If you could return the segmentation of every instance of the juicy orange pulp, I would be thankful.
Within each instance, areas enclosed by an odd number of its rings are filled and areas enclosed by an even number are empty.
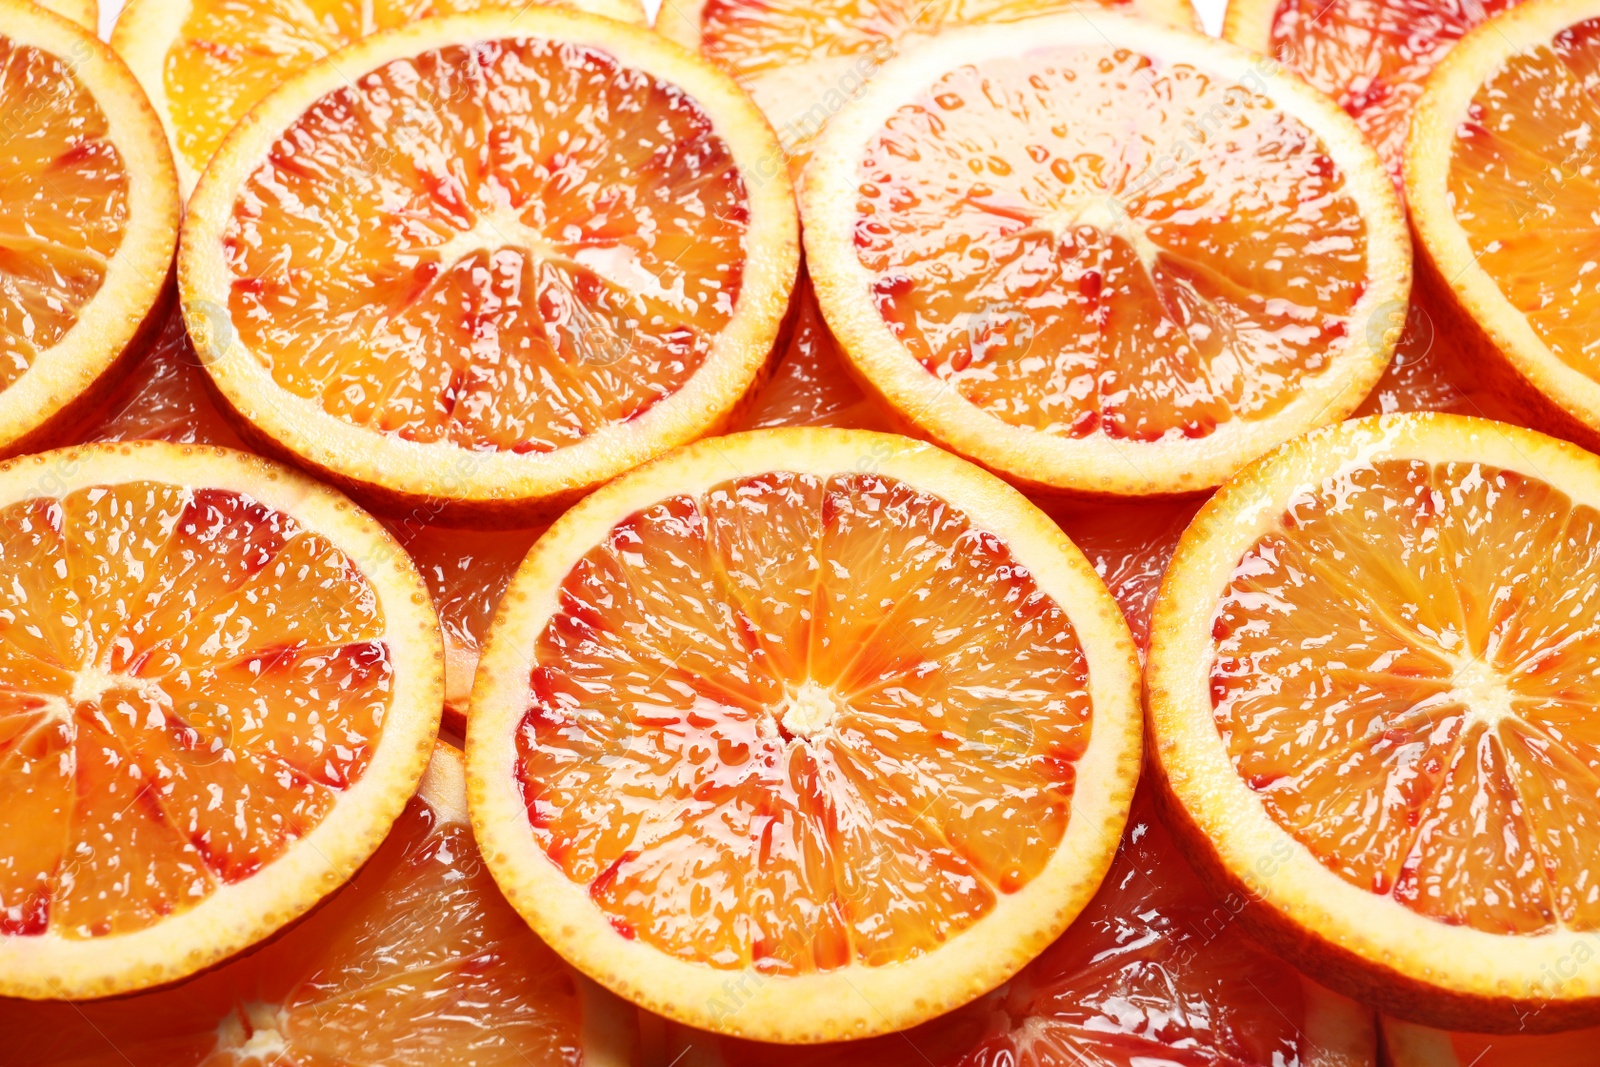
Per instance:
[[[717,1039],[727,1067],[838,1065],[842,1067],[1042,1067],[1046,1065],[1288,1065],[1309,1063],[1302,1041],[1307,1016],[1300,978],[1291,967],[1257,948],[1233,926],[1234,911],[1208,897],[1156,818],[1146,790],[1137,799],[1117,857],[1094,900],[1054,944],[1006,984],[962,1008],[908,1031],[840,1045],[788,1048],[726,1038]]]
[[[700,16],[699,49],[736,75],[772,122],[794,175],[800,175],[815,139],[830,118],[852,99],[890,58],[915,45],[917,38],[960,24],[1018,19],[1071,9],[1069,0],[830,0],[828,4],[769,3],[758,0],[705,0]],[[1134,8],[1136,0],[1109,0],[1107,8]]]
[[[398,28],[423,17],[473,10],[483,6],[478,0],[380,0],[328,2],[306,5],[275,0],[223,0],[192,5],[164,62],[162,81],[175,130],[176,149],[196,171],[202,169],[229,130],[257,103],[289,75],[363,37],[382,30]]]
[[[734,428],[742,430],[790,426],[824,426],[884,430],[892,430],[891,421],[882,407],[865,397],[845,369],[845,359],[822,318],[810,281],[802,276],[793,298],[795,309],[786,337],[780,340],[780,359],[772,376]]]
[[[0,1001],[0,1030],[8,1035],[3,1061],[40,1067],[57,1064],[183,1067],[269,1061],[287,1067],[317,1067],[337,1063],[432,1063],[446,1051],[456,1060],[484,1066],[581,1063],[579,999],[569,971],[500,897],[464,822],[441,822],[423,801],[414,798],[380,849],[349,884],[310,917],[271,944],[175,987],[129,998],[81,1004]]]
[[[0,813],[0,932],[87,938],[142,929],[259,870],[326,817],[340,793],[361,776],[384,723],[392,674],[380,608],[362,572],[324,538],[237,492],[184,489],[154,481],[80,490],[59,498],[44,494],[0,510],[0,585],[9,591],[0,619],[0,794],[8,798]],[[136,876],[119,857],[136,853],[148,865]]]
[[[1412,108],[1421,94],[1424,79],[1454,43],[1471,28],[1515,4],[1515,0],[1474,0],[1468,3],[1440,3],[1435,0],[1282,0],[1274,11],[1269,53],[1306,78],[1312,85],[1333,96],[1373,143],[1398,185],[1403,148]]]
[[[1600,263],[1600,224],[1596,223],[1595,200],[1600,193],[1600,170],[1585,143],[1590,129],[1600,122],[1600,20],[1587,20],[1560,32],[1551,43],[1513,56],[1478,89],[1454,141],[1448,183],[1454,211],[1476,260],[1559,360],[1590,378],[1600,378],[1600,346],[1594,327],[1600,308],[1600,290],[1590,275]]]
[[[1327,366],[1330,346],[1358,327],[1348,319],[1366,284],[1366,224],[1318,136],[1264,98],[1180,64],[1164,64],[1108,46],[1063,49],[969,66],[951,72],[894,115],[868,143],[862,166],[855,244],[885,322],[924,367],[981,409],[1012,425],[1073,437],[1097,434],[1140,441],[1207,436],[1228,419],[1269,417],[1296,395],[1300,381]],[[1184,132],[1213,109],[1230,117],[1226,139]]]
[[[174,309],[163,326],[162,332],[142,357],[124,385],[78,440],[83,441],[119,441],[154,439],[188,443],[202,443],[242,449],[246,446],[228,419],[222,415],[207,390],[205,373],[198,363],[180,314]]]
[[[129,181],[123,160],[111,141],[105,113],[74,75],[70,61],[0,36],[0,128],[6,131],[7,149],[0,161],[0,389],[12,385],[42,353],[59,343],[103,284],[108,261],[118,252],[129,215]]]
[[[1067,618],[996,538],[935,497],[875,474],[773,474],[725,482],[699,497],[672,497],[618,524],[562,581],[560,608],[537,638],[529,707],[518,735],[518,768],[535,840],[572,881],[584,886],[618,931],[674,955],[725,968],[791,974],[907,960],[967,928],[1038,875],[1064,835],[1090,714],[1084,653]]]
[[[710,118],[685,92],[583,46],[526,38],[448,47],[397,60],[322,98],[291,124],[241,190],[223,237],[233,281],[228,309],[244,344],[269,367],[278,385],[351,423],[421,442],[447,441],[468,449],[546,453],[638,416],[681,387],[701,365],[740,297],[749,209],[744,184]]]
[[[1600,800],[1566,783],[1591,781],[1600,762],[1600,727],[1592,713],[1597,696],[1592,664],[1600,651],[1600,628],[1585,605],[1600,573],[1600,513],[1536,479],[1473,464],[1394,460],[1352,470],[1302,495],[1239,564],[1216,616],[1212,692],[1217,722],[1241,778],[1257,791],[1269,814],[1341,878],[1432,918],[1495,933],[1594,928],[1600,923],[1600,900],[1587,884],[1600,834]]]
[[[1450,1033],[1449,1042],[1461,1067],[1528,1067],[1533,1064],[1543,1067],[1589,1067],[1593,1063],[1596,1043],[1600,1038],[1600,1030],[1585,1029],[1567,1033],[1533,1036],[1511,1035],[1479,1035],[1463,1033]],[[1395,1067],[1413,1067],[1406,1062],[1397,1062]]]

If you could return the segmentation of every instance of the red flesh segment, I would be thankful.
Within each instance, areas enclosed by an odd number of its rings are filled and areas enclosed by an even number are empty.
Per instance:
[[[0,841],[0,922],[11,932],[93,937],[141,929],[260,869],[321,821],[338,792],[360,777],[383,725],[391,674],[380,609],[364,577],[339,551],[286,516],[232,491],[186,489],[155,482],[131,482],[20,502],[0,511],[0,583],[14,594],[0,611],[0,794],[8,797],[7,834]]]
[[[0,1000],[0,1028],[8,1037],[0,1062],[45,1067],[221,1067],[248,1057],[245,1046],[282,1067],[326,1067],[337,1062],[432,1063],[444,1049],[457,1061],[488,1067],[582,1063],[580,1000],[570,971],[503,900],[481,861],[464,822],[441,822],[423,801],[413,800],[373,859],[324,906],[270,944],[174,987],[137,996],[80,1004]]]
[[[1087,743],[1090,712],[1083,655],[1069,621],[1000,544],[943,501],[889,479],[863,474],[821,478],[779,472],[718,485],[701,498],[673,497],[628,519],[578,563],[562,585],[561,607],[537,640],[528,712],[518,735],[519,769],[535,838],[571,880],[585,886],[618,928],[667,952],[720,966],[792,974],[909,959],[972,923],[1039,873],[1065,832],[1077,760]]]
[[[1203,76],[1188,65],[1159,63],[1126,51],[1087,46],[1051,49],[954,70],[897,112],[867,144],[860,170],[855,252],[874,281],[879,313],[916,360],[976,406],[1011,425],[1071,438],[1098,434],[1141,441],[1204,437],[1229,419],[1268,417],[1294,398],[1303,379],[1325,369],[1354,326],[1349,317],[1367,282],[1365,222],[1321,140],[1304,125],[1246,88]],[[1185,131],[1192,116],[1219,107],[1232,116],[1228,138],[1196,138]],[[1182,144],[1170,167],[1161,153]],[[1077,78],[1084,69],[1100,69],[1100,78]]]
[[[902,1033],[837,1045],[787,1047],[716,1038],[727,1067],[998,1067],[1211,1067],[1310,1067],[1303,982],[1293,969],[1252,944],[1232,923],[1239,904],[1209,898],[1156,818],[1146,789],[1138,796],[1119,853],[1098,894],[1065,934],[1010,982],[945,1016]],[[683,1042],[688,1033],[676,1030],[668,1039]]]
[[[1283,0],[1276,9],[1271,29],[1269,53],[1307,79],[1314,86],[1335,98],[1373,143],[1399,188],[1403,148],[1412,107],[1420,96],[1425,78],[1455,42],[1473,26],[1514,5],[1515,0],[1473,0],[1469,2],[1416,0]]]
[[[1573,929],[1593,929],[1600,921],[1600,906],[1585,889],[1587,861],[1600,837],[1600,797],[1588,787],[1600,766],[1600,736],[1586,711],[1596,700],[1589,665],[1600,651],[1600,622],[1588,600],[1600,571],[1600,514],[1536,479],[1473,464],[1395,460],[1358,468],[1302,493],[1273,530],[1245,555],[1217,612],[1212,691],[1218,725],[1241,777],[1259,794],[1269,814],[1341,878],[1441,921],[1497,933],[1540,931],[1558,921]],[[1477,818],[1504,830],[1491,836],[1473,831]]]
[[[740,296],[749,210],[744,184],[709,116],[685,93],[596,50],[532,37],[448,47],[392,62],[317,101],[291,126],[240,190],[223,239],[232,275],[229,314],[243,341],[283,388],[354,424],[419,442],[450,442],[467,449],[549,452],[638,415],[680,388],[702,365]],[[373,124],[407,147],[374,157]]]

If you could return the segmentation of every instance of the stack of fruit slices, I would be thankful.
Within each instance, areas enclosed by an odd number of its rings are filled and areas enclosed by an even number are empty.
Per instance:
[[[0,1015],[45,1037],[0,1052],[0,1062],[438,1062],[746,1062],[778,1055],[767,1042],[864,1041],[787,1053],[796,1062],[1192,1062],[1367,1064],[1375,1055],[1369,1017],[1235,934],[1234,918],[1331,984],[1435,1025],[1562,1026],[1595,1018],[1587,971],[1549,987],[1514,979],[1583,932],[1581,776],[1587,456],[1493,424],[1407,418],[1334,430],[1251,463],[1285,438],[1358,409],[1474,404],[1472,375],[1381,374],[1407,318],[1409,263],[1387,138],[1415,94],[1341,96],[1359,126],[1270,64],[1179,31],[1188,9],[1059,10],[1052,5],[703,4],[662,24],[750,89],[778,136],[725,75],[621,22],[558,12],[422,12],[360,5],[196,4],[169,11],[139,0],[116,33],[154,108],[84,35],[28,10],[0,11],[60,85],[40,158],[72,173],[29,199],[6,246],[18,260],[10,452],[62,437],[244,442],[308,468],[386,514],[386,528],[299,474],[231,452],[116,443],[25,459],[6,469],[18,501],[0,536],[13,575],[0,766],[17,787],[1,887],[4,992],[43,998],[133,990],[183,977],[283,928],[371,857],[361,877],[277,941],[171,990],[69,1011],[0,1001]],[[1587,76],[1571,4],[1496,50],[1468,42],[1423,98],[1445,140],[1416,157],[1449,160],[1452,201],[1407,187],[1432,264],[1449,263],[1452,220],[1496,285],[1515,251],[1469,245],[1505,221],[1469,209],[1487,152],[1521,114],[1516,91],[1485,89],[1504,116],[1464,150],[1449,148],[1453,111],[1518,50],[1537,52],[1517,85]],[[1340,560],[1312,641],[1257,598],[1297,537]],[[1503,315],[1458,297],[1487,370],[1581,441],[1584,415],[1508,350]],[[1163,780],[1127,815],[1138,759],[1135,642],[1100,579],[1110,582],[1142,645],[1154,582],[1187,525],[1151,634],[1152,710]],[[1515,1046],[1387,1022],[1387,1046],[1402,1065],[1520,1054]],[[719,427],[799,424],[910,428],[1036,493],[1050,517],[983,470],[903,437],[826,431],[721,437],[647,461]],[[1282,9],[1267,22],[1311,74],[1356,79],[1318,39],[1350,32]],[[1543,292],[1507,295],[1566,368],[1581,306]],[[1319,698],[1274,749],[1250,700],[1308,680]],[[466,710],[470,773],[444,748],[405,812],[444,701]],[[1415,83],[1470,16],[1406,40],[1390,83]],[[179,188],[188,195],[179,321],[160,302]],[[1360,762],[1406,806],[1368,826],[1352,814]],[[1394,656],[1355,669],[1322,653],[1367,646],[1372,610]],[[812,157],[802,194],[814,295],[800,266],[789,177]],[[445,894],[456,926],[404,922],[430,894]],[[1221,594],[1198,562],[1210,551],[1242,568]],[[1206,705],[1169,680],[1202,664]],[[141,354],[140,376],[106,407],[106,389]],[[1557,160],[1558,186],[1588,180],[1571,152]],[[1271,841],[1272,883],[1240,835]],[[1147,501],[1229,482],[1215,500]],[[1354,742],[1315,751],[1314,724]]]

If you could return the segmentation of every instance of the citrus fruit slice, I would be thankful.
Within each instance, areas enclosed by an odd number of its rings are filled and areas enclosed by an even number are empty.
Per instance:
[[[1283,63],[1338,102],[1373,143],[1398,184],[1410,116],[1427,76],[1462,35],[1488,18],[1513,6],[1516,0],[1474,0],[1470,4],[1422,0],[1229,0],[1222,32],[1225,39]]]
[[[808,280],[803,274],[794,296],[795,305],[786,338],[780,344],[781,357],[771,376],[736,425],[740,430],[803,426],[825,426],[882,430],[890,429],[892,419],[879,403],[864,395],[845,369],[844,358],[823,321]]]
[[[1122,616],[1084,558],[1045,516],[997,479],[929,445],[866,431],[797,428],[713,438],[681,449],[608,485],[562,516],[533,548],[503,597],[478,670],[468,722],[469,795],[474,828],[497,883],[544,939],[582,971],[649,1010],[716,1031],[783,1043],[837,1040],[918,1024],[998,985],[1049,944],[1092,896],[1113,856],[1138,770],[1137,659]]]
[[[1405,182],[1418,242],[1419,283],[1451,317],[1445,327],[1467,358],[1473,358],[1498,387],[1518,397],[1532,412],[1531,424],[1600,448],[1600,356],[1595,349],[1595,323],[1600,322],[1600,295],[1587,275],[1593,268],[1595,165],[1583,143],[1594,116],[1593,94],[1600,81],[1600,4],[1541,2],[1514,8],[1465,36],[1433,72],[1416,110],[1405,160]]]
[[[1246,912],[1262,935],[1331,985],[1407,1019],[1447,1028],[1487,1030],[1552,1029],[1600,1019],[1600,961],[1590,947],[1600,916],[1590,871],[1600,829],[1592,663],[1600,622],[1591,594],[1600,557],[1600,459],[1550,437],[1505,424],[1427,412],[1360,420],[1298,439],[1242,472],[1206,504],[1179,543],[1155,608],[1145,687],[1155,752],[1202,872],[1258,904]]]
[[[21,458],[0,466],[0,585],[8,591],[0,617],[0,994],[32,998],[96,996],[146,987],[187,975],[269,935],[343,882],[380,842],[423,773],[438,722],[442,685],[437,623],[414,567],[379,525],[336,493],[259,458],[217,448],[139,442],[82,446]]]
[[[645,29],[553,8],[496,9],[423,21],[372,36],[296,75],[254,109],[220,148],[187,208],[180,259],[180,296],[196,349],[223,397],[251,426],[258,444],[291,454],[385,509],[461,523],[522,524],[559,507],[600,482],[730,419],[762,376],[783,322],[798,263],[797,218],[786,175],[761,180],[750,168],[775,144],[764,119],[729,77]]]
[[[290,0],[194,0],[182,5],[160,0],[131,0],[118,19],[110,40],[142,83],[171,141],[185,198],[225,136],[254,105],[295,73],[367,35],[405,25],[423,17],[475,10],[489,5],[483,0],[321,0],[313,5]],[[565,6],[622,21],[644,23],[644,12],[637,0],[562,0]]]
[[[0,456],[55,444],[108,392],[143,337],[160,328],[165,309],[157,306],[167,283],[177,234],[179,206],[171,158],[157,122],[131,74],[111,50],[84,30],[23,0],[0,0],[0,108],[9,146],[0,175]]]
[[[42,1004],[0,1000],[0,1025],[9,1037],[0,1061],[38,1067],[222,1067],[226,1064],[270,1063],[277,1067],[324,1067],[335,1064],[431,1064],[437,1067],[495,1067],[532,1064],[595,1067],[638,1062],[634,1011],[567,968],[506,905],[481,861],[468,827],[461,754],[441,743],[418,790],[371,861],[323,907],[267,946],[169,989],[89,1004]]]
[[[662,4],[656,25],[657,31],[703,54],[732,73],[757,101],[777,132],[784,157],[774,157],[769,166],[780,165],[785,156],[797,176],[826,122],[860,92],[890,58],[919,46],[929,37],[950,28],[989,21],[1012,21],[1073,8],[1070,0],[927,0],[914,3],[876,0],[678,0]],[[1104,0],[1100,6],[1144,16],[1176,26],[1198,29],[1196,13],[1187,0]]]
[[[1391,1067],[1590,1067],[1594,1063],[1596,1043],[1600,1041],[1600,1029],[1590,1028],[1550,1035],[1489,1035],[1435,1030],[1391,1019],[1383,1019],[1382,1024],[1383,1044]],[[694,1067],[686,1062],[679,1067]]]
[[[69,19],[92,33],[96,33],[98,28],[98,6],[96,0],[35,0],[38,4],[46,9]]]
[[[1394,188],[1351,121],[1326,98],[1241,49],[1124,15],[1081,13],[970,28],[937,39],[883,71],[857,101],[832,120],[816,152],[802,194],[807,262],[824,317],[852,364],[897,413],[920,432],[1030,489],[1102,495],[1174,493],[1208,488],[1286,437],[1348,414],[1380,377],[1401,326],[1379,312],[1406,303],[1410,279],[1408,241]]]
[[[180,312],[174,306],[158,336],[134,362],[120,389],[114,392],[104,409],[77,435],[74,443],[150,439],[184,443],[202,443],[242,449],[245,445],[231,422],[220,412],[205,387],[205,373],[198,363]]]
[[[1179,1067],[1223,1065],[1230,1067],[1373,1067],[1376,1042],[1371,1012],[1314,984],[1237,933],[1233,902],[1208,898],[1157,819],[1146,789],[1136,799],[1118,853],[1097,895],[1062,936],[1009,982],[955,1011],[913,1029],[856,1042],[809,1048],[782,1048],[667,1026],[661,1062],[683,1067]]]

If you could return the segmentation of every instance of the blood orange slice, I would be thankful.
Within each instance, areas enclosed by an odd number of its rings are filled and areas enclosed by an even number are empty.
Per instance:
[[[0,113],[9,146],[0,170],[0,456],[58,443],[108,391],[145,335],[159,329],[165,309],[156,307],[168,280],[178,225],[178,202],[172,161],[156,120],[131,74],[111,50],[80,28],[21,0],[0,1]]]
[[[1239,933],[1233,918],[1238,901],[1215,901],[1205,893],[1157,819],[1146,789],[1140,791],[1117,855],[1098,893],[1064,935],[1007,983],[952,1013],[907,1031],[856,1042],[810,1048],[781,1048],[668,1026],[659,1060],[683,1067],[1189,1067],[1372,1067],[1376,1050],[1371,1012],[1316,985]]]
[[[1593,206],[1597,169],[1584,143],[1594,116],[1593,94],[1600,85],[1600,4],[1542,1],[1508,11],[1464,37],[1428,79],[1406,150],[1405,182],[1419,243],[1419,279],[1448,318],[1442,325],[1466,357],[1474,360],[1488,379],[1531,410],[1530,423],[1592,447],[1600,447],[1600,359],[1595,350],[1600,298],[1589,275],[1600,256],[1593,248],[1597,226]]]
[[[180,5],[161,0],[132,0],[119,16],[110,41],[140,79],[170,138],[185,198],[225,136],[254,105],[293,74],[367,35],[403,26],[423,17],[475,10],[488,5],[480,0],[320,0],[315,5],[288,0],[190,0]],[[566,6],[623,21],[643,23],[645,14],[637,0],[564,0]]]
[[[1245,470],[1206,504],[1179,544],[1155,610],[1145,692],[1157,755],[1202,868],[1220,884],[1257,902],[1246,914],[1269,942],[1307,965],[1322,980],[1403,1017],[1438,1026],[1487,1030],[1552,1029],[1600,1019],[1600,962],[1588,948],[1600,916],[1589,882],[1600,826],[1599,752],[1593,734],[1593,649],[1600,626],[1591,594],[1600,557],[1600,459],[1530,430],[1449,415],[1415,414],[1356,421],[1300,439]]]
[[[437,726],[442,687],[437,622],[414,568],[380,526],[338,494],[258,458],[214,448],[143,442],[85,446],[14,460],[0,468],[0,585],[8,591],[0,617],[0,994],[34,998],[94,996],[142,988],[188,975],[261,939],[306,910],[353,873],[383,838],[422,774]]]
[[[639,27],[554,9],[493,9],[421,22],[373,36],[294,77],[254,110],[221,147],[188,206],[180,262],[183,310],[206,370],[263,446],[289,453],[382,507],[457,522],[525,524],[645,459],[729,421],[763,374],[785,316],[798,261],[797,219],[786,175],[759,181],[750,168],[775,144],[762,116],[727,76]]]
[[[0,1062],[40,1067],[216,1067],[247,1062],[302,1067],[360,1063],[492,1067],[533,1064],[573,1067],[618,1067],[638,1061],[633,1011],[565,966],[506,905],[481,861],[468,828],[462,755],[442,743],[436,750],[419,790],[368,864],[322,908],[269,945],[170,989],[86,1005],[38,1004],[0,1000],[0,1025],[9,1037]]]
[[[1551,1035],[1492,1035],[1439,1031],[1386,1018],[1382,1024],[1383,1044],[1391,1067],[1587,1067],[1594,1063],[1596,1043],[1600,1040],[1600,1029],[1589,1028]]]
[[[1138,770],[1137,662],[1124,620],[1089,565],[1045,516],[995,478],[926,444],[860,430],[779,430],[705,440],[619,479],[565,514],[535,546],[503,597],[477,676],[467,730],[472,821],[497,882],[538,932],[577,967],[646,1008],[695,1025],[764,1040],[813,1043],[914,1025],[972,999],[1006,979],[1059,935],[1092,895],[1113,856]]]
[[[1079,13],[969,29],[937,39],[882,71],[865,94],[830,123],[801,192],[807,259],[824,317],[853,365],[899,415],[931,438],[1031,489],[1103,495],[1173,493],[1206,488],[1291,435],[1348,414],[1378,380],[1398,335],[1410,281],[1408,241],[1392,185],[1352,122],[1327,99],[1240,49],[1123,15]]]
[[[827,121],[863,90],[888,60],[942,31],[980,22],[1012,21],[1073,8],[1069,0],[855,0],[686,0],[662,4],[656,29],[690,49],[696,49],[734,75],[768,115],[794,173],[798,175]],[[1144,16],[1176,26],[1198,28],[1195,11],[1186,0],[1104,0],[1100,6]],[[781,165],[784,157],[773,157],[772,166]]]

